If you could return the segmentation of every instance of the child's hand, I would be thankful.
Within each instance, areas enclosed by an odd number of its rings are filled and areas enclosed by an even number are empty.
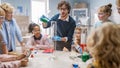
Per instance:
[[[69,50],[65,47],[64,46],[63,51],[68,52]]]

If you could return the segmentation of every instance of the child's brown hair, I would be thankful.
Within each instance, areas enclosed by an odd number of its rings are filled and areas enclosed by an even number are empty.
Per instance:
[[[95,30],[95,32],[93,32],[89,37],[89,41],[88,39],[87,44],[88,48],[92,55],[95,60],[97,60],[100,66],[100,68],[119,68],[120,66],[120,52],[119,54],[120,48],[120,34],[119,36],[120,32],[120,27],[118,25],[110,23],[104,23],[103,25]]]

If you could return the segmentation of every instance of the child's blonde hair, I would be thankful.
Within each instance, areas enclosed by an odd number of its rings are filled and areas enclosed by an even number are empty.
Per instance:
[[[0,16],[5,16],[5,12],[0,6]]]
[[[111,6],[112,8],[112,4],[110,2],[110,4],[102,6],[98,9],[98,12],[108,13],[110,17],[112,12]]]
[[[11,4],[7,3],[3,3],[2,5],[1,3],[1,9],[2,7],[5,11],[6,12],[13,12],[14,8]]]
[[[89,37],[89,41],[88,39],[87,44],[88,48],[92,55],[95,60],[97,60],[100,66],[98,67],[103,68],[119,68],[120,66],[120,51],[119,53],[120,49],[120,27],[118,25],[110,23],[105,23],[100,27],[99,27],[94,31],[96,32],[93,32]]]

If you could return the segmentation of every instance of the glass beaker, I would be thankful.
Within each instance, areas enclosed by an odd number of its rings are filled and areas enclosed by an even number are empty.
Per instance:
[[[55,60],[56,58],[55,51],[56,53],[56,42],[52,40],[52,36],[53,37],[57,35],[57,22],[55,21],[51,21],[51,27],[50,32],[51,38],[49,38],[53,41],[51,41],[53,46],[54,46],[54,50],[51,57],[50,56],[50,60]]]

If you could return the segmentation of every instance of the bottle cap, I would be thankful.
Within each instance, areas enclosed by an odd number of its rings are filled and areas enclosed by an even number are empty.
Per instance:
[[[78,64],[73,64],[73,68],[77,68],[78,66]]]

